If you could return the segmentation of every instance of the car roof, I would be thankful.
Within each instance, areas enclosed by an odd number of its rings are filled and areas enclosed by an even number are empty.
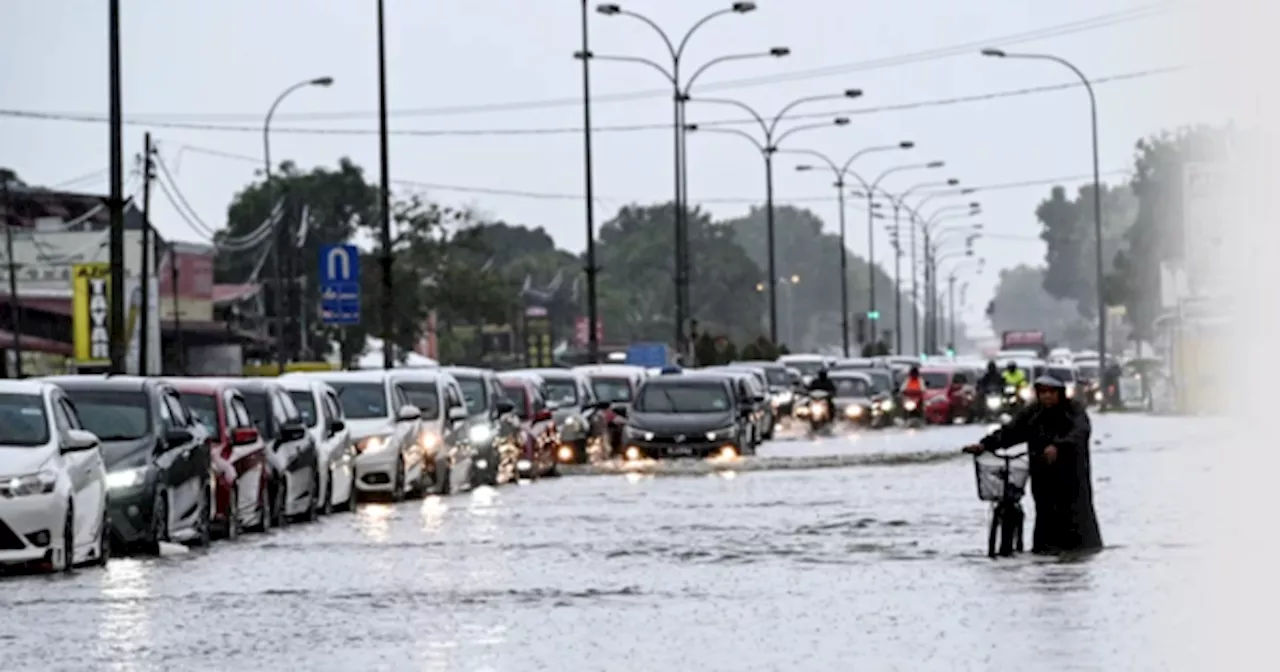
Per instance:
[[[440,368],[439,370],[450,375],[461,375],[465,377],[482,377],[487,374],[492,374],[493,370],[477,367],[451,366]]]
[[[214,380],[183,378],[166,378],[165,380],[181,393],[212,395],[230,387],[222,381]]]
[[[332,389],[330,385],[325,381],[318,378],[306,377],[286,377],[277,378],[276,382],[287,391],[312,391],[316,389]]]
[[[42,395],[57,386],[53,383],[42,379],[0,379],[0,393],[7,394],[17,394],[24,395],[28,394],[37,395]]]
[[[386,370],[382,369],[374,369],[370,370],[317,371],[288,372],[279,379],[317,379],[327,381],[354,382],[383,382],[390,373],[397,371],[397,369]]]
[[[601,363],[576,366],[571,370],[585,375],[589,375],[595,373],[613,373],[643,376],[648,374],[645,367],[631,364],[611,363]]]
[[[781,355],[776,361],[784,365],[790,362],[811,362],[816,361],[825,362],[834,358],[818,354],[802,354],[798,353],[794,354]]]
[[[787,368],[785,364],[778,361],[758,360],[737,360],[730,362],[729,366],[736,366],[740,365],[755,366],[766,369],[785,369]]]
[[[664,381],[678,382],[682,381],[689,382],[720,382],[726,385],[731,384],[731,379],[737,372],[721,372],[696,370],[674,375],[655,376],[646,379],[645,383]]]
[[[276,378],[230,378],[216,379],[228,386],[242,391],[257,392],[265,392],[274,388],[279,388],[283,389]]]
[[[561,368],[529,368],[525,369],[516,369],[510,373],[520,373],[536,375],[544,379],[551,378],[576,378],[582,375],[582,374],[571,369]]]
[[[832,378],[857,378],[870,382],[870,376],[862,370],[858,369],[842,369],[838,370],[833,370],[828,373],[828,376]]]
[[[132,391],[144,391],[154,384],[154,379],[134,376],[67,375],[50,377],[43,379],[65,389],[86,389]]]

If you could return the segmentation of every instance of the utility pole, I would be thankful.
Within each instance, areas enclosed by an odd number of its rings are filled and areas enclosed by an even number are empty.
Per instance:
[[[389,186],[389,148],[387,110],[385,23],[384,0],[377,0],[377,40],[378,62],[380,163],[381,183],[381,264],[382,304],[381,308],[384,369],[389,370],[395,367],[392,324],[394,303],[392,295],[393,289],[392,271],[393,267]]]
[[[143,181],[143,203],[141,233],[141,265],[140,280],[141,298],[138,371],[139,376],[146,376],[150,374],[149,367],[150,298],[151,260],[151,227],[150,222],[151,184],[153,177],[153,148],[151,135],[148,131],[144,136]]]
[[[182,331],[179,286],[179,272],[176,241],[171,241],[169,246],[170,254],[170,265],[171,285],[173,297],[174,323],[174,328],[178,361],[178,373],[185,376],[187,371],[184,340],[182,335]]]
[[[12,335],[12,344],[11,348],[14,355],[14,378],[23,378],[23,372],[21,336],[22,331],[21,308],[18,292],[17,274],[18,266],[13,250],[12,229],[10,210],[9,182],[5,180],[0,186],[0,212],[3,212],[3,222],[5,237],[9,296],[8,305],[10,313],[10,328]]]
[[[581,14],[583,86],[585,205],[586,229],[586,268],[588,315],[588,342],[589,362],[599,364],[600,346],[597,330],[597,324],[599,320],[597,297],[597,266],[595,247],[592,136],[590,78],[589,23],[588,0],[582,0]]]
[[[125,312],[124,221],[122,119],[120,20],[120,0],[109,0],[109,119],[110,187],[109,205],[110,219],[109,238],[110,280],[109,297],[110,317],[110,373],[121,375],[126,373]]]

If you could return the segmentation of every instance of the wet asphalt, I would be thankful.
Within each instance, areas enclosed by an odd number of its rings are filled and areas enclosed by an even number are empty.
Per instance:
[[[1213,465],[1200,440],[1213,430],[1201,420],[1112,415],[1095,419],[1095,497],[1107,551],[1075,562],[1026,557],[993,561],[985,556],[986,506],[976,498],[972,462],[954,451],[982,433],[979,427],[949,427],[810,439],[794,436],[774,441],[739,465],[660,465],[661,474],[593,473],[399,504],[364,503],[358,511],[188,552],[175,547],[162,558],[127,558],[65,575],[0,578],[0,660],[6,670],[748,670],[1179,669],[1192,665],[1194,629],[1185,591],[1202,559],[1186,485]]]

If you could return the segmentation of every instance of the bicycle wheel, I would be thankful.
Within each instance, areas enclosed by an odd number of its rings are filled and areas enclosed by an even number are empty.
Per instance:
[[[1002,511],[1002,505],[997,505],[993,510],[989,531],[988,542],[988,555],[991,559],[997,557],[997,540],[999,533]]]
[[[1021,513],[1016,506],[1009,505],[1001,505],[1002,516],[999,555],[1003,557],[1011,557],[1021,545]]]
[[[1018,553],[1024,553],[1024,532],[1025,514],[1020,506],[1017,506],[1018,520],[1016,538],[1016,549]]]

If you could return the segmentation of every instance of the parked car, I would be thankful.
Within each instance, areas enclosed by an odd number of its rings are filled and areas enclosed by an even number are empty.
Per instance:
[[[176,388],[161,379],[124,376],[84,376],[53,377],[48,380],[61,388],[74,407],[83,428],[98,437],[105,467],[111,537],[114,546],[126,550],[137,549],[159,555],[162,543],[174,541],[206,546],[210,539],[214,492],[207,432],[195,421]]]
[[[693,372],[688,374],[652,377],[641,385],[634,404],[630,407],[624,454],[627,460],[685,457],[702,458],[711,457],[732,458],[749,450],[750,412],[740,408],[736,400],[733,380],[725,375]]]
[[[521,425],[514,406],[493,371],[485,369],[460,367],[449,367],[444,370],[451,375],[460,387],[468,413],[466,424],[459,432],[460,438],[464,438],[476,453],[473,465],[475,483],[493,486],[514,481],[519,477],[517,464],[521,457],[523,438]]]
[[[351,511],[356,508],[355,462],[358,455],[335,389],[320,379],[285,376],[278,379],[297,407],[303,423],[318,449],[321,513],[330,514],[336,509]]]
[[[613,455],[608,428],[608,419],[604,411],[610,408],[610,404],[597,399],[586,376],[567,369],[522,369],[511,373],[530,376],[540,385],[548,407],[552,412],[560,432],[560,445],[557,450],[557,459],[562,463],[584,463],[606,459]]]
[[[107,506],[106,473],[98,437],[83,428],[75,409],[58,387],[47,382],[4,380],[0,382],[0,565],[24,565],[38,562],[56,571],[68,571],[80,563],[106,564],[110,554],[110,531]]]
[[[559,446],[559,432],[552,413],[547,406],[539,385],[527,376],[517,375],[497,374],[507,397],[512,400],[523,429],[522,459],[518,460],[517,467],[521,478],[558,477],[558,463],[556,453]]]
[[[611,449],[616,452],[621,450],[622,442],[622,435],[626,422],[625,414],[616,412],[618,408],[628,408],[639,385],[650,375],[644,367],[624,364],[597,364],[574,367],[574,371],[586,375],[598,401],[610,403],[610,407],[603,411],[609,428]]]
[[[274,379],[234,379],[229,384],[242,394],[251,420],[266,443],[270,476],[268,486],[270,509],[270,524],[279,527],[297,519],[312,521],[318,517],[321,507],[321,490],[318,448],[305,426],[298,408],[284,388]]]
[[[235,539],[244,528],[268,529],[271,525],[269,487],[271,477],[266,444],[252,420],[243,396],[238,390],[224,383],[189,379],[178,379],[172,381],[194,418],[209,432],[211,469],[215,486],[215,505],[211,518],[214,528],[227,538]]]
[[[420,440],[431,476],[440,495],[468,491],[481,484],[475,469],[478,452],[469,440],[467,423],[469,416],[463,391],[455,378],[443,369],[402,369],[391,372],[393,386],[413,407],[422,409],[420,423]],[[426,453],[428,444],[436,448]]]

